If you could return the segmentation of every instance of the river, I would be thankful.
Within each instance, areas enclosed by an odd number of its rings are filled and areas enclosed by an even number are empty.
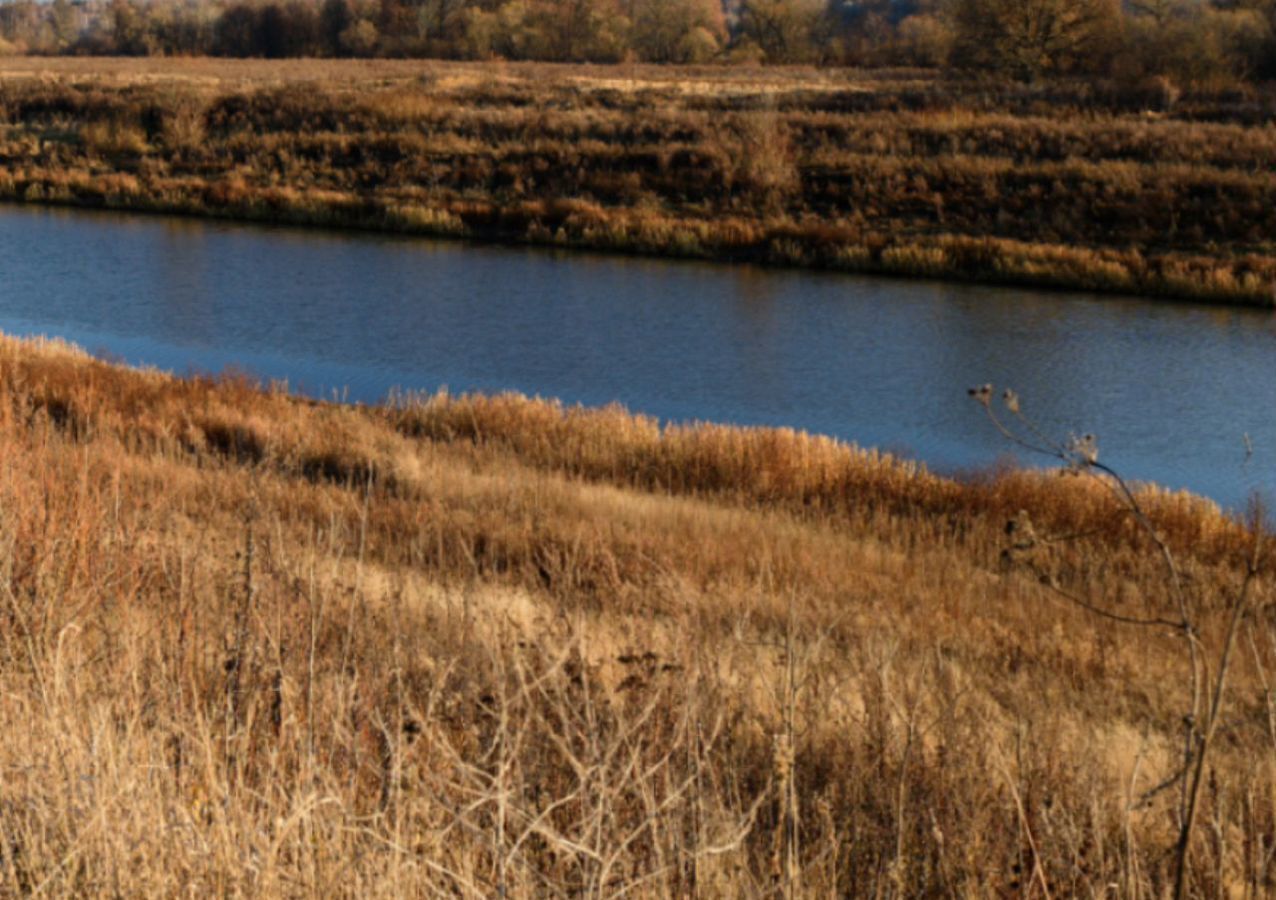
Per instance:
[[[702,420],[806,429],[918,458],[942,473],[990,466],[1011,450],[966,395],[966,387],[983,382],[1014,386],[1028,411],[1051,435],[1098,434],[1102,459],[1129,477],[1197,491],[1235,509],[1256,489],[1276,500],[1276,313],[1006,288],[608,256],[119,214],[0,206],[0,329],[13,335],[59,335],[105,357],[182,372],[241,369],[316,396],[375,403],[392,390],[513,390],[592,405],[613,402],[673,421]]]

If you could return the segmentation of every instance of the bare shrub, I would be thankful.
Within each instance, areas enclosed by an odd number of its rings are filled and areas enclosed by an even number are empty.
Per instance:
[[[765,209],[774,209],[782,206],[801,187],[794,149],[787,127],[781,116],[771,110],[758,110],[738,114],[732,118],[719,139],[732,165],[732,184],[743,191],[745,198]]]
[[[188,152],[202,147],[207,139],[206,114],[206,105],[193,97],[173,103],[163,118],[162,139],[165,147],[170,150],[181,152]]]

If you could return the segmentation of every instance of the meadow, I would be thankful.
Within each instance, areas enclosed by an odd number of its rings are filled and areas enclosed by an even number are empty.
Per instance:
[[[0,58],[0,197],[8,201],[97,206],[910,276],[1033,285],[1266,306],[1276,305],[1276,96],[1269,88],[1245,86],[1186,95],[1153,82],[1130,85],[1092,80],[1024,84],[951,79],[926,71],[344,60],[82,59]]]
[[[1167,897],[1186,792],[1180,774],[1191,681],[1165,567],[1154,543],[1116,495],[1087,475],[996,470],[955,482],[886,455],[795,432],[705,425],[665,426],[617,408],[583,409],[514,396],[401,396],[378,408],[317,403],[233,378],[184,380],[99,362],[59,342],[0,342],[0,730],[0,896],[521,897]],[[1137,498],[1174,559],[1211,685],[1223,646],[1234,646],[1201,790],[1185,895],[1262,898],[1276,888],[1276,642],[1271,539],[1201,499],[1142,487]]]

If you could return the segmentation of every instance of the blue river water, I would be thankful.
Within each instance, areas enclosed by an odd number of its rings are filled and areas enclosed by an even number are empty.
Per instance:
[[[392,390],[518,391],[592,405],[613,402],[672,421],[703,420],[804,429],[921,459],[939,472],[983,468],[1005,458],[1011,450],[966,396],[966,387],[983,382],[1014,386],[1028,411],[1051,435],[1098,434],[1103,459],[1128,477],[1193,490],[1237,510],[1256,489],[1276,500],[1276,313],[1029,290],[607,256],[192,220],[0,206],[0,329],[11,334],[61,336],[106,357],[182,372],[239,369],[314,396],[375,403]]]

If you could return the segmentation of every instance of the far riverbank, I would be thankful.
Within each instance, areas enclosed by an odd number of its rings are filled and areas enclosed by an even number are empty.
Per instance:
[[[0,59],[0,200],[110,208],[667,256],[1276,307],[1276,150],[1267,98],[1186,98],[1170,113],[1150,113],[1137,93],[1079,85],[989,87],[952,83],[927,73],[472,64],[438,62]]]

